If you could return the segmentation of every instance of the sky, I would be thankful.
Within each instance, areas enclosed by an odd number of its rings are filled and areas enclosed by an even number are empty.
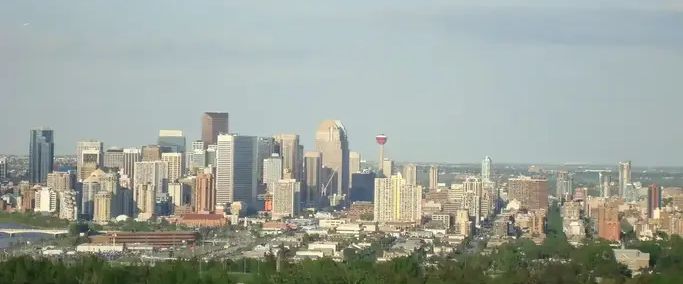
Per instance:
[[[76,140],[99,139],[107,146],[136,146],[155,143],[159,129],[181,129],[190,141],[200,138],[200,117],[204,111],[227,111],[231,117],[231,131],[244,135],[268,136],[280,133],[299,133],[305,147],[312,150],[314,131],[323,119],[340,119],[347,128],[351,149],[374,161],[378,151],[373,137],[380,132],[388,135],[387,155],[398,161],[477,163],[487,154],[496,162],[616,164],[619,160],[633,160],[634,165],[683,166],[683,132],[681,110],[683,103],[683,0],[543,0],[481,0],[417,1],[397,0],[185,1],[157,0],[81,1],[3,0],[0,9],[0,153],[27,154],[30,129],[43,126],[54,128],[57,154],[75,153]]]

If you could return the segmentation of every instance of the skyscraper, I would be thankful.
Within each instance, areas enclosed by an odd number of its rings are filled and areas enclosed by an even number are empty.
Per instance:
[[[159,130],[158,145],[165,151],[163,152],[167,152],[186,153],[186,140],[181,130]]]
[[[213,145],[217,144],[217,138],[219,134],[227,134],[229,131],[229,114],[224,112],[205,112],[202,118],[202,139],[206,145]]]
[[[375,179],[374,221],[382,223],[389,222],[411,222],[420,223],[422,215],[421,203],[422,201],[422,192],[421,188],[417,186],[407,185],[405,181],[400,174],[389,177]]]
[[[304,169],[305,175],[303,192],[304,190],[304,195],[303,200],[306,205],[315,207],[319,204],[321,196],[322,176],[322,154],[319,152],[306,152],[304,156]]]
[[[417,170],[416,165],[411,163],[412,164],[407,164],[403,166],[403,169],[402,174],[406,180],[406,184],[413,185],[417,186]]]
[[[183,176],[184,170],[183,156],[182,153],[176,153],[162,153],[162,161],[167,163],[168,177],[169,182],[175,182]]]
[[[259,183],[263,183],[262,176],[263,178],[263,166],[264,160],[270,158],[273,153],[276,153],[276,145],[277,143],[273,137],[259,137],[257,143],[257,178],[259,179]]]
[[[648,192],[648,205],[647,210],[648,218],[654,218],[654,213],[656,209],[660,209],[662,206],[662,191],[661,187],[656,184],[654,184],[649,187]]]
[[[256,137],[225,134],[220,134],[218,138],[216,161],[216,199],[217,205],[227,210],[232,202],[239,201],[243,202],[249,206],[254,206],[257,192],[256,164],[257,148]]]
[[[124,166],[124,153],[122,148],[113,148],[115,147],[107,149],[104,153],[104,156],[103,165],[105,168],[122,170]]]
[[[568,196],[571,196],[573,188],[573,181],[572,174],[566,171],[557,171],[556,189],[557,191],[555,196],[561,199],[568,198]]]
[[[627,185],[632,183],[631,176],[631,161],[625,161],[619,163],[619,196],[624,197],[626,193],[626,187]]]
[[[349,166],[349,148],[347,134],[346,130],[340,120],[325,120],[320,125],[316,133],[315,144],[317,151],[322,153],[322,160],[323,166],[330,169],[330,174],[327,178],[330,180],[336,177],[336,184],[330,184],[326,191],[329,194],[335,194],[339,196],[346,194],[348,192],[349,180],[349,176],[348,172]],[[327,180],[323,180],[322,183],[324,187],[327,185]]]
[[[382,173],[384,177],[391,177],[393,174],[393,168],[394,164],[392,160],[385,158],[383,162],[382,163]]]
[[[597,224],[598,228],[598,235],[599,237],[608,241],[620,241],[620,230],[619,211],[617,205],[611,204],[605,204],[605,206],[598,208]]]
[[[80,210],[79,214],[83,219],[90,220],[93,218],[94,210],[94,204],[95,194],[101,190],[102,190],[102,185],[103,179],[106,173],[99,169],[97,169],[91,173],[89,177],[88,177],[82,181],[81,190],[81,202],[79,210]]]
[[[71,190],[75,187],[74,186],[71,173],[66,172],[54,172],[47,175],[47,187],[54,189],[57,193]]]
[[[168,163],[161,161],[144,161],[135,163],[134,176],[133,184],[136,189],[138,185],[142,185],[149,184],[153,185],[156,191],[154,196],[161,196],[162,194],[167,192],[167,185],[169,181],[168,176]]]
[[[547,179],[537,179],[529,177],[519,177],[517,178],[512,178],[508,180],[508,199],[511,200],[516,199],[521,203],[521,207],[531,210],[542,209],[548,209],[548,183]]]
[[[31,133],[29,149],[29,178],[32,183],[42,183],[46,182],[47,176],[53,170],[54,154],[54,136],[53,130],[45,128],[41,129],[35,129],[31,130]]]
[[[272,192],[277,184],[283,177],[283,159],[277,154],[272,154],[272,156],[264,160],[263,165],[263,174],[262,179],[263,183],[267,186],[267,191],[272,193]]]
[[[123,160],[123,175],[127,175],[129,177],[133,177],[134,173],[135,163],[142,161],[142,151],[137,148],[127,148],[123,150],[124,157]]]
[[[7,179],[8,175],[7,176],[8,170],[7,160],[4,156],[3,158],[0,158],[0,180],[2,180]]]
[[[196,182],[196,188],[194,194],[195,212],[200,213],[211,213],[215,211],[216,199],[216,192],[214,186],[214,179],[212,174],[208,173],[202,173],[197,175]]]
[[[91,140],[87,140],[85,141],[79,141],[77,144],[77,179],[80,181],[85,179],[89,177],[91,173],[97,169],[102,167],[104,155],[103,150],[103,144],[101,141]]]
[[[148,145],[142,147],[142,161],[157,161],[161,160],[161,156],[162,150],[160,146],[158,145]]]
[[[482,162],[482,167],[481,174],[483,182],[487,182],[491,181],[492,169],[492,161],[491,157],[487,156],[486,156]]]
[[[356,152],[350,152],[349,155],[349,174],[360,173],[361,171],[361,157],[360,153]]]
[[[106,224],[114,217],[114,213],[112,209],[113,197],[111,192],[105,191],[100,191],[95,194],[94,199],[94,210],[93,221],[98,224]]]
[[[135,185],[134,196],[134,201],[136,205],[135,215],[136,215],[138,220],[143,221],[149,220],[155,216],[156,208],[156,192],[158,191],[153,184],[147,183],[141,183]]]
[[[286,217],[295,217],[299,212],[301,183],[295,179],[284,179],[277,182],[273,194],[273,203],[272,218],[277,220]]]
[[[429,170],[429,189],[432,190],[436,190],[438,187],[438,181],[439,171],[437,166],[432,165]]]
[[[274,136],[275,140],[279,145],[279,152],[282,159],[282,170],[283,178],[286,172],[292,176],[284,178],[291,178],[299,180],[302,178],[302,164],[299,164],[300,160],[299,159],[299,135],[293,134],[282,134]]]

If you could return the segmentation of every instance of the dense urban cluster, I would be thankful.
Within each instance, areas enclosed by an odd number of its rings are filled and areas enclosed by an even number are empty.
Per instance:
[[[608,279],[614,283],[678,279],[683,246],[683,190],[675,186],[681,176],[678,172],[633,173],[631,162],[623,162],[614,167],[552,166],[495,166],[491,157],[485,157],[480,165],[459,165],[395,162],[384,153],[389,138],[382,134],[375,137],[379,147],[377,160],[371,162],[349,149],[349,138],[342,122],[335,120],[322,121],[315,134],[314,149],[304,150],[298,134],[282,134],[266,137],[230,134],[228,113],[205,113],[201,120],[202,138],[188,144],[181,130],[160,130],[157,144],[128,148],[105,148],[103,141],[87,140],[77,142],[75,155],[55,157],[53,129],[30,130],[29,156],[4,156],[0,159],[1,201],[0,225],[0,237],[12,240],[3,250],[0,277],[19,283],[75,283],[75,279],[93,283],[226,282],[283,283],[449,283],[457,282],[502,283],[594,282]],[[22,235],[48,235],[28,242]]]

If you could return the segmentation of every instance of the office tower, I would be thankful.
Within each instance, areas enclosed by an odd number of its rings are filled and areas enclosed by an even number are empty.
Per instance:
[[[128,188],[121,188],[119,195],[120,195],[120,210],[119,215],[124,215],[130,217],[135,217],[135,211],[136,205],[134,201],[134,189]]]
[[[191,143],[191,150],[205,150],[207,145],[205,144],[203,140],[196,140]]]
[[[299,212],[301,183],[295,179],[284,179],[277,182],[273,194],[273,199],[272,218],[278,220],[287,217],[295,217]]]
[[[3,158],[0,158],[0,180],[3,180],[8,178],[8,167],[7,160],[4,156]]]
[[[94,212],[94,202],[95,194],[102,189],[102,185],[103,179],[106,173],[99,169],[94,170],[90,176],[83,180],[81,186],[81,199],[80,210],[79,214],[83,219],[87,220],[91,220],[93,216]]]
[[[486,156],[482,162],[482,167],[481,172],[482,180],[485,182],[489,182],[491,181],[492,169],[492,161],[491,157],[487,156]]]
[[[28,212],[33,212],[35,207],[35,200],[36,190],[30,187],[29,182],[23,181],[19,184],[19,189],[21,196],[21,212],[27,213]]]
[[[142,153],[141,149],[135,148],[127,148],[123,150],[124,157],[123,160],[123,166],[122,170],[123,174],[129,177],[134,177],[134,171],[135,163],[142,161]]]
[[[393,168],[394,164],[392,160],[385,158],[383,162],[382,163],[382,173],[384,177],[391,177],[393,174]]]
[[[300,180],[302,176],[302,164],[299,164],[299,145],[299,135],[293,134],[281,134],[274,137],[279,146],[279,152],[282,159],[282,173],[283,177],[286,173],[292,174],[290,178]]]
[[[111,193],[111,198],[110,215],[114,216],[118,216],[121,212],[122,204],[120,192],[121,191],[120,180],[120,175],[116,172],[111,172],[105,174],[101,179],[101,187],[100,191],[103,191]]]
[[[385,154],[384,149],[385,144],[389,141],[387,136],[383,134],[380,134],[375,137],[376,141],[379,146],[379,150],[378,169],[378,174],[380,174],[384,173],[383,168],[384,164],[383,163]],[[388,177],[390,176],[386,176],[384,177]]]
[[[438,181],[439,171],[437,166],[431,165],[429,171],[429,189],[432,190],[436,190],[438,187]]]
[[[377,176],[376,174],[370,171],[368,171],[361,173],[352,173],[352,183],[349,195],[349,202],[366,201],[370,202],[374,201],[374,181]]]
[[[143,161],[141,162],[135,163],[134,176],[133,183],[136,189],[138,185],[149,184],[153,185],[156,191],[154,196],[161,196],[162,194],[167,192],[167,185],[169,181],[168,176],[168,163],[163,161]]]
[[[217,164],[217,151],[218,145],[208,145],[206,151],[206,167],[211,167],[215,168]]]
[[[78,208],[79,205],[76,200],[78,195],[76,191],[72,189],[68,189],[70,190],[60,192],[58,193],[59,203],[59,218],[71,221],[77,220]]]
[[[179,153],[186,153],[186,140],[181,130],[160,130],[159,132],[158,143],[157,143],[164,152]]]
[[[356,152],[350,152],[349,155],[349,174],[360,173],[361,171],[361,157],[360,153]]]
[[[47,175],[47,186],[53,189],[57,192],[62,192],[74,189],[73,179],[71,174],[67,172],[54,172]]]
[[[192,151],[190,167],[193,171],[197,171],[206,167],[207,165],[207,154],[206,150],[202,149],[196,149]]]
[[[173,183],[169,183],[168,188],[168,193],[171,199],[171,201],[174,207],[180,207],[190,203],[187,198],[187,194],[188,188],[185,184],[178,182]]]
[[[631,161],[625,161],[619,163],[619,196],[624,197],[626,193],[626,187],[627,185],[632,183],[631,176]]]
[[[97,169],[102,167],[104,155],[103,150],[103,144],[101,141],[91,140],[85,141],[79,141],[77,144],[76,155],[77,153],[77,180],[81,181],[89,177],[91,173]]]
[[[95,194],[94,201],[94,210],[93,221],[98,224],[107,224],[114,217],[112,209],[113,197],[112,193],[105,191],[100,191]]]
[[[652,184],[648,189],[648,206],[647,208],[648,218],[654,218],[655,213],[654,215],[655,210],[660,209],[662,206],[662,191],[661,187],[656,184]]]
[[[56,191],[51,188],[47,187],[39,187],[35,194],[35,212],[52,213],[57,212],[58,206],[58,202],[57,195]]]
[[[516,199],[521,203],[521,207],[531,210],[540,209],[548,209],[548,183],[547,179],[537,179],[523,176],[521,177],[508,179],[508,200]]]
[[[400,174],[389,177],[375,179],[374,221],[382,223],[389,222],[411,222],[420,223],[422,214],[421,206],[422,198],[422,192],[421,188],[417,186],[407,185],[402,176]]]
[[[122,170],[124,166],[124,153],[122,148],[108,148],[104,153],[104,159],[103,164],[105,168],[113,169]]]
[[[142,147],[142,161],[156,161],[161,160],[162,148],[158,145],[148,145]]]
[[[256,173],[257,173],[256,164],[257,149],[256,137],[222,134],[218,136],[217,153],[216,158],[217,162],[216,169],[216,198],[217,206],[227,210],[232,202],[239,201],[244,203],[248,206],[255,206],[257,182]]]
[[[273,191],[276,185],[283,177],[283,159],[277,154],[272,154],[272,156],[268,158],[263,161],[263,171],[262,182],[266,185],[269,192]]]
[[[134,202],[136,205],[135,215],[137,216],[136,218],[140,221],[146,221],[151,219],[155,216],[156,210],[156,200],[157,198],[156,193],[158,190],[156,189],[154,184],[148,183],[140,183],[135,185],[134,196]]]
[[[608,241],[620,241],[620,226],[618,206],[610,203],[605,205],[602,207],[598,208],[597,224],[599,237]]]
[[[200,213],[211,213],[215,211],[216,199],[216,194],[214,186],[214,178],[212,174],[208,173],[203,173],[196,176],[196,186],[194,194],[195,212]]]
[[[337,120],[326,120],[321,123],[316,133],[315,143],[316,147],[316,151],[322,153],[322,159],[323,167],[330,168],[330,174],[329,179],[336,178],[336,184],[331,184],[327,187],[327,180],[323,180],[324,191],[330,194],[335,194],[340,197],[348,192],[349,174],[348,175],[349,163],[349,151],[347,133],[341,121]]]
[[[183,154],[181,153],[162,153],[162,161],[167,163],[168,179],[169,182],[175,182],[183,176],[184,171]]]
[[[29,149],[29,178],[32,183],[42,183],[46,182],[47,176],[48,173],[52,172],[54,160],[54,135],[53,130],[44,128],[45,129],[35,129],[31,130],[31,133]]]
[[[229,133],[229,114],[224,112],[205,112],[202,118],[202,141],[207,145],[213,145],[217,144],[217,138],[219,134],[225,134]]]
[[[321,198],[322,182],[322,154],[319,152],[306,152],[304,156],[304,169],[305,177],[303,187],[304,194],[303,196],[303,200],[306,206],[316,207],[319,203]]]
[[[454,227],[457,234],[467,237],[471,235],[472,231],[472,223],[470,219],[470,215],[468,210],[460,209],[461,210],[456,210],[455,214],[454,223]]]
[[[556,188],[556,196],[562,200],[569,198],[572,194],[573,187],[572,176],[570,172],[564,171],[557,171]]]
[[[411,163],[412,164],[407,164],[403,166],[402,176],[406,179],[406,183],[410,185],[417,185],[417,170],[416,165]]]
[[[279,150],[276,150],[277,141],[272,137],[258,137],[257,146],[258,147],[257,152],[257,176],[259,180],[258,183],[264,183],[262,179],[263,175],[263,166],[264,160],[270,158],[273,153],[279,153]]]

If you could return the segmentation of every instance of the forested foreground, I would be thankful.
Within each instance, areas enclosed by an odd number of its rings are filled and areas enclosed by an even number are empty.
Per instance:
[[[345,252],[350,260],[341,264],[327,259],[294,263],[281,262],[280,272],[276,271],[277,261],[272,258],[262,262],[253,261],[202,262],[194,261],[158,263],[154,266],[139,264],[124,266],[109,263],[94,257],[60,261],[25,257],[10,259],[0,264],[0,282],[5,283],[240,283],[465,283],[594,283],[599,279],[604,283],[683,283],[683,239],[677,236],[657,242],[634,243],[633,246],[652,254],[652,270],[632,279],[627,269],[615,261],[611,247],[605,243],[594,242],[577,249],[568,246],[562,239],[550,238],[540,247],[528,241],[521,241],[503,246],[489,256],[477,255],[466,256],[454,255],[452,260],[443,259],[426,261],[421,253],[408,258],[401,258],[385,263],[374,263],[373,252],[362,251],[357,253]],[[435,262],[439,264],[433,265],[423,265]]]

